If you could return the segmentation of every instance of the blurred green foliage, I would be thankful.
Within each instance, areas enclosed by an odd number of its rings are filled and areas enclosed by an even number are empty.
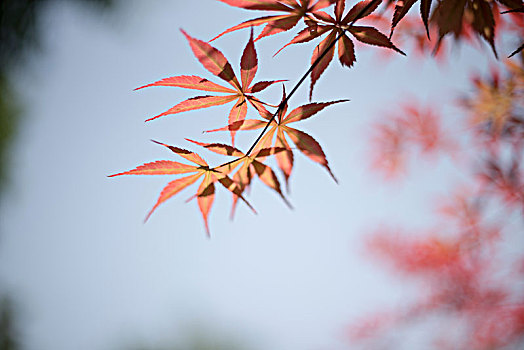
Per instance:
[[[4,188],[9,167],[8,147],[16,133],[20,124],[20,120],[23,115],[23,103],[15,94],[10,83],[9,73],[13,68],[23,66],[25,59],[40,42],[39,23],[43,8],[54,0],[1,0],[0,5],[0,124],[0,199]],[[107,9],[113,4],[113,0],[75,0],[84,3],[94,5],[101,10]]]
[[[0,299],[0,350],[15,350],[20,349],[19,345],[16,339],[18,334],[16,327],[15,313],[14,306],[11,300],[7,298]]]
[[[187,334],[186,339],[180,342],[174,342],[171,345],[159,346],[135,345],[128,348],[130,350],[244,350],[247,348],[227,336],[219,336],[214,332],[207,332],[203,329],[196,329],[188,335]]]
[[[41,38],[38,29],[38,25],[42,10],[51,0],[0,0],[0,7],[0,148],[0,200],[7,181],[9,165],[9,146],[15,137],[23,115],[23,102],[13,89],[10,80],[10,73],[12,69],[23,66],[25,59],[39,44]],[[17,313],[11,298],[0,295],[0,350],[16,350],[21,349],[20,341],[21,337],[18,331],[20,327],[17,323]],[[101,10],[109,8],[114,0],[75,0],[83,3],[97,5]],[[6,290],[0,290],[0,294],[5,294]]]

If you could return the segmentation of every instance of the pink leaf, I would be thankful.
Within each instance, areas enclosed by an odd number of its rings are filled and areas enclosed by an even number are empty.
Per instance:
[[[334,46],[328,49],[330,46],[334,41],[336,37],[336,32],[332,31],[314,50],[311,60],[312,65],[323,53],[328,48],[327,54],[322,57],[311,73],[310,98],[312,98],[313,88],[316,82],[328,66],[333,58],[334,52]]]
[[[238,97],[234,95],[230,95],[228,96],[197,96],[181,102],[168,110],[160,114],[146,120],[146,122],[156,119],[163,116],[199,109],[225,104],[234,100]]]
[[[161,204],[185,188],[189,186],[198,180],[198,178],[202,176],[202,173],[198,173],[190,176],[185,177],[172,181],[165,186],[160,195],[156,203],[147,215],[145,221],[147,221],[156,208]]]
[[[257,59],[257,55],[254,44],[253,37],[253,30],[251,30],[251,34],[248,43],[244,49],[240,64],[241,70],[242,90],[246,90],[251,84],[257,71],[258,64]]]
[[[204,78],[196,76],[177,76],[163,79],[150,84],[145,85],[137,88],[135,90],[156,86],[177,87],[200,90],[202,91],[219,92],[230,93],[234,93],[237,91],[232,89],[226,88],[222,86],[212,82]]]
[[[182,32],[188,41],[193,52],[196,57],[208,71],[229,83],[237,89],[240,90],[240,85],[230,64],[221,52],[207,43],[189,36],[185,31],[181,29]]]
[[[197,171],[198,168],[194,166],[172,161],[165,160],[162,160],[143,164],[129,171],[124,172],[111,175],[108,177],[112,177],[124,175],[168,175],[188,173]]]

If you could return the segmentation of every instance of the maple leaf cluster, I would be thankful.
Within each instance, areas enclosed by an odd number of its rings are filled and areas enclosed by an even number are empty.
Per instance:
[[[224,187],[232,197],[231,216],[241,201],[256,213],[246,198],[247,191],[256,179],[275,192],[287,206],[292,207],[279,180],[279,172],[288,188],[298,153],[317,163],[337,182],[322,146],[308,133],[298,128],[296,123],[315,116],[327,107],[347,101],[311,102],[315,85],[336,56],[343,67],[350,68],[356,64],[356,43],[383,48],[382,52],[405,54],[392,42],[415,42],[415,52],[423,54],[430,52],[442,58],[444,38],[449,36],[472,43],[479,38],[488,44],[497,57],[497,30],[504,30],[520,40],[524,37],[523,5],[521,0],[419,0],[420,19],[408,14],[418,0],[364,0],[349,6],[346,0],[218,0],[228,5],[251,11],[265,11],[264,15],[245,21],[226,30],[207,42],[193,37],[182,31],[195,57],[217,82],[195,75],[182,75],[167,78],[136,88],[177,87],[201,92],[146,120],[151,121],[180,113],[228,104],[232,105],[221,126],[206,133],[229,132],[230,144],[185,139],[192,144],[227,158],[225,162],[212,167],[196,152],[154,141],[185,161],[163,160],[145,163],[131,170],[111,175],[171,175],[176,176],[163,189],[146,219],[162,204],[188,187],[199,182],[194,196],[209,236],[209,215],[214,202],[217,187]],[[524,278],[524,259],[521,253],[504,266],[504,240],[516,231],[522,232],[521,221],[524,210],[524,79],[524,63],[506,61],[506,71],[493,70],[490,78],[473,77],[473,92],[462,97],[459,102],[469,116],[465,129],[471,140],[467,151],[452,132],[444,128],[441,115],[435,107],[411,102],[403,105],[373,128],[373,151],[370,158],[374,169],[389,176],[402,174],[412,155],[459,155],[454,164],[469,175],[467,187],[453,195],[438,209],[439,225],[423,230],[425,236],[414,238],[386,229],[379,230],[369,238],[369,249],[400,273],[422,280],[426,287],[424,296],[400,310],[378,313],[349,328],[352,338],[361,341],[380,339],[380,332],[436,315],[458,319],[463,333],[452,339],[447,338],[445,329],[435,332],[434,346],[444,349],[493,349],[522,344],[524,336],[524,290],[513,282]],[[254,82],[259,67],[255,41],[296,28],[300,23],[304,24],[291,40],[274,54],[294,45],[316,41],[308,70],[287,93],[284,79]],[[242,29],[250,29],[250,35],[241,57],[238,75],[222,52],[211,43],[227,34]],[[289,109],[290,99],[307,77],[310,77],[309,102]],[[258,136],[246,152],[234,144],[238,132],[258,131]],[[282,98],[278,103],[264,101],[259,93],[282,84]],[[522,51],[522,44],[510,56]],[[492,220],[494,216],[513,220]],[[260,34],[254,35],[256,27],[261,27]],[[381,347],[391,348],[391,344],[386,342]]]
[[[208,132],[224,130],[231,134],[231,145],[215,143],[204,143],[192,140],[187,140],[208,150],[235,159],[211,168],[198,153],[155,141],[193,164],[164,160],[146,163],[131,170],[111,175],[111,177],[123,175],[168,175],[191,174],[172,181],[163,189],[156,203],[147,216],[146,221],[158,206],[187,187],[200,180],[200,184],[195,195],[208,235],[209,231],[208,218],[215,197],[215,184],[219,183],[233,195],[232,215],[239,199],[245,203],[256,213],[254,209],[244,197],[243,193],[250,185],[254,177],[258,178],[281,197],[287,205],[292,207],[284,195],[278,178],[272,168],[264,163],[267,157],[276,155],[278,165],[285,177],[286,183],[291,175],[294,162],[293,151],[287,138],[293,142],[298,150],[314,161],[325,167],[331,176],[335,179],[321,146],[313,137],[302,131],[290,126],[290,124],[309,118],[328,106],[346,100],[307,104],[294,109],[287,114],[287,100],[284,90],[283,99],[275,115],[267,110],[271,105],[260,100],[255,94],[283,80],[261,81],[253,83],[258,67],[257,55],[252,32],[249,40],[243,52],[240,64],[240,80],[236,75],[230,63],[220,51],[206,42],[192,37],[182,30],[195,56],[207,71],[226,82],[229,86],[220,85],[202,77],[185,75],[166,78],[140,87],[135,90],[156,86],[178,87],[216,93],[221,95],[206,95],[193,97],[177,104],[168,110],[146,120],[150,121],[165,116],[234,102],[228,117],[228,125],[222,129],[209,130]],[[269,129],[250,151],[245,153],[234,147],[236,131],[261,129],[265,127]],[[254,108],[261,119],[246,119],[248,105]]]
[[[195,182],[201,180],[195,195],[206,229],[209,235],[208,217],[215,197],[215,185],[219,183],[230,192],[233,198],[233,214],[239,199],[254,210],[245,197],[245,192],[250,186],[254,178],[258,178],[290,206],[276,173],[267,162],[273,156],[287,186],[293,169],[296,154],[301,153],[326,169],[332,178],[336,181],[322,146],[309,134],[296,128],[294,123],[314,116],[328,106],[346,101],[311,102],[287,111],[289,100],[306,78],[310,77],[309,99],[312,99],[314,86],[335,57],[335,51],[341,65],[350,68],[356,63],[355,42],[378,47],[405,55],[392,41],[394,31],[408,21],[406,15],[417,0],[392,1],[364,0],[347,7],[348,0],[218,0],[228,5],[252,11],[265,11],[265,15],[245,21],[226,30],[207,42],[193,37],[182,30],[195,57],[212,76],[219,79],[220,83],[195,75],[182,75],[166,78],[140,87],[135,90],[152,87],[176,87],[204,92],[180,102],[167,110],[146,120],[150,121],[184,112],[228,104],[232,105],[225,126],[208,132],[229,131],[231,144],[210,143],[188,140],[212,152],[233,158],[224,163],[211,167],[198,153],[157,142],[192,164],[165,160],[146,163],[131,170],[112,175],[174,175],[187,174],[168,183],[147,217],[161,204]],[[284,88],[282,102],[273,105],[261,99],[259,93],[277,84],[285,84],[285,79],[253,82],[259,66],[255,46],[257,40],[288,31],[296,27],[300,22],[304,25],[293,38],[276,53],[289,46],[319,40],[313,50],[309,69],[287,95]],[[429,40],[431,26],[438,32],[438,47],[445,35],[452,34],[457,38],[467,35],[476,35],[488,42],[495,53],[495,31],[498,6],[494,1],[476,0],[440,0],[432,5],[432,0],[420,0],[421,18]],[[411,142],[421,142],[423,152],[430,153],[446,142],[439,128],[437,118],[427,111],[406,110],[406,116],[392,119],[392,125],[379,129],[379,138],[384,140],[384,154],[377,158],[377,165],[386,162],[393,172],[402,162],[402,149]],[[210,43],[224,35],[242,29],[251,29],[251,34],[240,61],[239,76],[222,52]],[[517,36],[522,34],[521,24],[522,0],[497,0],[505,9]],[[247,152],[235,148],[236,133],[257,129],[261,132]],[[393,8],[389,36],[379,29],[384,27],[384,13]],[[253,32],[255,27],[263,27],[255,39]],[[365,21],[375,25],[357,25],[356,21]],[[378,12],[380,5],[384,5],[384,11]],[[252,111],[256,117],[246,117]]]
[[[223,35],[243,28],[264,25],[264,29],[256,39],[290,30],[302,19],[305,25],[290,42],[276,52],[277,54],[289,45],[304,43],[326,36],[314,49],[311,59],[311,70],[310,99],[312,98],[313,88],[315,84],[334,58],[336,43],[338,47],[338,59],[342,66],[352,67],[356,60],[353,41],[347,34],[359,41],[366,44],[392,49],[404,55],[406,55],[392,43],[389,38],[374,27],[353,25],[358,20],[364,19],[372,14],[383,1],[371,0],[360,1],[345,13],[345,0],[299,0],[280,1],[218,0],[230,5],[251,10],[260,10],[284,12],[286,14],[271,16],[265,16],[246,21],[227,30],[217,36],[212,41]],[[334,3],[334,16],[322,11]]]

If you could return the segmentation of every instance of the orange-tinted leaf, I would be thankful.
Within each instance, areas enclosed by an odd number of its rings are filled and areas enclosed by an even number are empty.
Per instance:
[[[264,28],[262,32],[260,33],[256,39],[257,40],[261,39],[261,38],[275,34],[289,30],[295,26],[303,15],[286,15],[284,18],[278,19],[268,23]]]
[[[271,168],[258,161],[254,160],[251,163],[257,175],[261,180],[265,184],[269,187],[276,191],[284,201],[288,207],[293,208],[289,202],[282,193],[280,184],[275,174]]]
[[[210,233],[209,228],[208,219],[209,213],[214,201],[215,193],[215,187],[211,177],[211,175],[208,171],[205,176],[205,177],[198,190],[197,197],[197,201],[204,220],[207,235],[209,236]]]
[[[208,132],[225,131],[232,130],[236,131],[241,130],[254,130],[262,128],[268,123],[265,122],[260,120],[250,119],[245,119],[236,122],[224,127],[216,129],[205,131]]]
[[[270,128],[265,134],[259,141],[255,147],[253,151],[254,157],[258,157],[258,152],[259,152],[264,149],[268,149],[268,147],[270,147],[272,143],[276,128]],[[266,123],[265,124],[264,122],[264,128]],[[268,155],[270,154],[266,154],[266,156]]]
[[[252,105],[258,111],[260,116],[265,119],[269,121],[272,117],[272,113],[269,112],[260,101],[256,100],[252,98],[247,99],[249,100],[249,101]]]
[[[367,44],[389,48],[394,50],[404,55],[406,54],[399,49],[390,41],[388,37],[381,33],[376,29],[372,27],[360,26],[353,26],[349,31],[354,35],[356,39]]]
[[[293,44],[302,43],[308,42],[324,34],[332,28],[328,26],[317,26],[314,30],[308,27],[302,30],[288,43],[276,52],[274,56],[275,56],[281,51],[288,46]]]
[[[251,87],[244,92],[248,93],[254,93],[259,92],[276,83],[283,82],[287,80],[274,80],[272,81],[261,81],[256,83]]]
[[[278,1],[272,0],[218,0],[225,3],[231,6],[240,7],[245,9],[254,10],[279,11],[286,11],[290,9]]]
[[[278,107],[277,114],[276,118],[279,123],[284,119],[284,115],[287,113],[288,105],[286,101],[286,94],[285,87],[283,84],[282,89],[282,98],[280,103]]]
[[[244,153],[232,146],[216,143],[204,143],[196,141],[189,139],[185,139],[188,141],[194,143],[203,147],[209,150],[219,154],[237,157],[243,157]]]
[[[231,125],[235,123],[241,122],[245,119],[247,112],[247,105],[246,101],[242,98],[240,98],[239,103],[234,106],[230,112],[228,118],[229,125]],[[230,133],[231,135],[232,143],[234,146],[234,142],[236,130],[233,128],[229,128]]]
[[[251,176],[249,172],[249,168],[250,166],[248,162],[243,162],[242,167],[235,173],[233,177],[233,181],[239,186],[239,189],[242,193],[249,185],[251,180]],[[233,201],[231,209],[230,219],[233,219],[237,204],[240,197],[236,195],[233,195]]]
[[[211,40],[214,40],[227,33],[244,28],[267,24],[256,40],[266,36],[286,31],[294,27],[301,18],[309,18],[306,16],[335,2],[331,0],[323,0],[319,1],[314,4],[309,0],[301,0],[300,2],[289,0],[272,1],[252,0],[247,1],[225,0],[220,0],[226,3],[233,6],[241,7],[246,9],[257,10],[283,11],[288,13],[284,15],[262,17],[250,20],[228,29]]]
[[[238,202],[239,197],[235,195],[233,195],[233,200],[231,208],[230,216],[230,220],[233,220],[235,215],[236,209]]]
[[[258,63],[257,59],[257,55],[254,44],[253,37],[253,30],[251,30],[250,38],[243,52],[240,63],[241,71],[242,90],[246,90],[251,84],[257,71]]]
[[[234,95],[228,95],[226,96],[199,96],[188,99],[179,103],[168,110],[160,114],[146,120],[146,122],[153,120],[166,115],[175,114],[188,111],[216,106],[225,104],[234,100],[238,97]]]
[[[234,194],[234,198],[241,198],[256,215],[258,213],[256,211],[252,206],[242,195],[243,191],[239,185],[230,178],[227,176],[222,176],[224,177],[220,177],[218,181],[227,189]]]
[[[169,149],[173,152],[190,161],[194,163],[204,167],[208,166],[207,162],[203,159],[197,154],[193,152],[184,149],[169,145],[154,140],[150,140],[153,142],[163,146]]]
[[[307,134],[301,131],[286,126],[284,129],[298,149],[312,160],[320,164],[325,167],[333,179],[338,183],[338,181],[333,174],[329,166],[325,155],[320,145],[314,138]]]
[[[280,147],[265,147],[267,148],[263,148],[256,152],[254,152],[254,155],[250,157],[253,158],[264,158],[271,155],[275,155],[281,152],[282,152],[286,151],[286,148]]]
[[[241,89],[240,85],[230,64],[221,52],[207,43],[189,36],[184,30],[181,30],[185,37],[186,37],[195,56],[208,71],[226,81],[239,90]]]
[[[168,175],[188,173],[197,171],[198,167],[177,162],[165,160],[162,160],[153,162],[146,163],[133,169],[129,171],[124,172],[111,175],[109,177],[124,175]]]
[[[289,15],[275,15],[271,16],[267,16],[254,19],[243,22],[226,30],[209,41],[213,41],[226,34],[240,29],[246,28],[250,28],[256,26],[258,26],[269,23],[276,20],[282,19],[287,17]]]
[[[204,78],[196,76],[177,76],[163,79],[150,84],[145,85],[137,88],[135,90],[156,86],[179,87],[183,88],[214,92],[234,93],[237,91],[232,89],[226,88],[222,86],[212,82]]]
[[[237,182],[242,189],[244,190],[251,184],[252,176],[253,175],[250,170],[250,163],[249,159],[245,159],[242,163],[242,165],[238,171],[237,171],[233,177],[233,180]]]
[[[281,123],[281,125],[284,125],[301,120],[303,120],[311,117],[326,107],[330,105],[342,102],[346,102],[350,100],[339,100],[335,101],[321,103],[312,103],[301,106],[291,111],[285,118]]]
[[[220,179],[222,175],[223,176],[230,174],[233,170],[235,170],[238,165],[243,164],[244,160],[244,158],[238,158],[234,160],[218,166],[213,169],[218,173],[216,177]],[[219,152],[214,152],[217,153],[221,153]],[[210,150],[214,151],[213,149]]]
[[[327,52],[320,60],[311,73],[310,98],[312,98],[313,88],[316,82],[328,66],[332,59],[334,54],[334,46],[331,45],[336,38],[336,32],[332,31],[314,50],[311,60],[312,65],[321,57],[323,53],[326,49],[331,46]]]
[[[155,205],[150,211],[146,217],[145,221],[149,220],[148,219],[157,207],[164,202],[185,188],[197,181],[199,177],[201,177],[203,173],[196,174],[171,181],[162,191]]]
[[[276,155],[277,163],[283,174],[285,178],[287,188],[289,186],[288,182],[292,171],[294,161],[294,157],[290,147],[286,140],[282,129],[278,129],[277,136],[275,146],[280,147],[287,149],[285,150],[287,151],[281,152]]]

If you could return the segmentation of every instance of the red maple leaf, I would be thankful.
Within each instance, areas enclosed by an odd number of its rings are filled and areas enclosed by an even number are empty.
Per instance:
[[[310,100],[311,99],[314,85],[328,66],[333,58],[335,51],[335,42],[338,37],[338,56],[340,63],[344,66],[351,67],[356,60],[353,41],[344,33],[348,32],[359,41],[368,44],[392,49],[404,55],[406,55],[392,43],[389,38],[374,27],[351,25],[354,21],[368,16],[378,7],[381,1],[371,0],[362,1],[353,6],[344,17],[345,0],[337,0],[335,3],[335,18],[325,12],[321,11],[315,11],[311,13],[315,21],[299,32],[290,42],[280,49],[277,53],[289,45],[307,42],[327,34],[327,36],[315,47],[311,60],[312,65],[319,59],[320,59],[311,72]]]
[[[241,199],[256,213],[252,206],[243,198],[241,189],[235,182],[228,177],[228,173],[225,168],[218,169],[209,167],[205,160],[195,153],[187,150],[153,141],[168,148],[173,152],[184,158],[195,165],[191,165],[167,160],[162,160],[143,164],[131,170],[111,175],[109,177],[125,175],[168,175],[191,174],[171,181],[167,184],[162,191],[157,201],[146,217],[146,222],[158,206],[172,197],[201,178],[202,181],[194,197],[197,198],[198,206],[203,218],[207,234],[209,234],[208,216],[214,201],[215,191],[214,183],[218,182],[234,194],[236,197]]]
[[[285,80],[263,81],[252,84],[255,75],[258,67],[257,55],[254,44],[252,33],[243,53],[240,64],[241,70],[241,80],[238,80],[231,65],[221,52],[207,43],[192,37],[182,30],[182,32],[186,37],[195,56],[209,72],[230,84],[232,86],[223,86],[197,76],[178,76],[166,78],[140,87],[135,90],[153,86],[161,86],[178,87],[203,91],[223,93],[227,95],[213,96],[208,95],[193,97],[177,104],[168,110],[145,121],[149,121],[160,117],[198,109],[221,105],[236,101],[227,118],[230,124],[244,119],[247,113],[247,104],[251,105],[261,113],[265,113],[264,103],[252,95],[263,90],[273,84]],[[232,143],[234,144],[235,131],[231,130]]]
[[[418,0],[405,0],[401,1],[396,1],[394,13],[391,25],[391,34],[397,25],[404,17],[410,9]],[[430,37],[429,25],[428,25],[431,6],[432,0],[421,0],[420,5],[420,14],[423,22],[426,29],[427,37]]]
[[[256,0],[219,0],[229,5],[251,10],[277,11],[286,13],[282,15],[265,16],[246,21],[240,24],[230,28],[215,37],[211,41],[215,40],[223,35],[240,29],[263,25],[265,26],[262,32],[258,35],[257,40],[263,37],[275,34],[289,30],[295,26],[301,18],[307,18],[307,15],[331,5],[336,0],[320,0],[316,1],[312,0]]]
[[[241,166],[232,177],[233,180],[238,187],[241,193],[249,187],[255,175],[266,185],[275,191],[281,197],[288,207],[293,208],[282,192],[280,183],[274,171],[268,166],[261,162],[268,156],[273,155],[277,155],[288,150],[287,148],[279,147],[269,147],[263,148],[259,147],[252,153],[249,156],[232,146],[216,143],[204,143],[186,139],[211,151],[220,154],[238,158],[217,168],[229,173],[239,166]],[[233,193],[233,202],[231,216],[233,216],[239,197],[236,193]]]
[[[259,149],[268,147],[272,144],[276,147],[284,148],[287,151],[276,154],[277,163],[285,177],[286,183],[287,184],[292,171],[294,160],[293,153],[286,138],[286,135],[302,153],[315,162],[325,167],[333,179],[337,181],[330,168],[324,152],[321,146],[313,137],[302,131],[296,129],[289,126],[289,124],[312,117],[318,112],[330,105],[347,101],[349,100],[339,100],[321,103],[310,103],[296,108],[286,115],[288,106],[286,102],[279,110],[276,118],[272,119],[272,114],[268,112],[266,115],[260,114],[266,120],[248,119],[234,123],[222,128],[207,131],[209,132],[231,130],[254,130],[266,127],[267,123],[271,120],[270,126],[268,130],[258,143],[255,149]],[[284,92],[282,103],[286,100]],[[273,138],[277,135],[274,144]]]

